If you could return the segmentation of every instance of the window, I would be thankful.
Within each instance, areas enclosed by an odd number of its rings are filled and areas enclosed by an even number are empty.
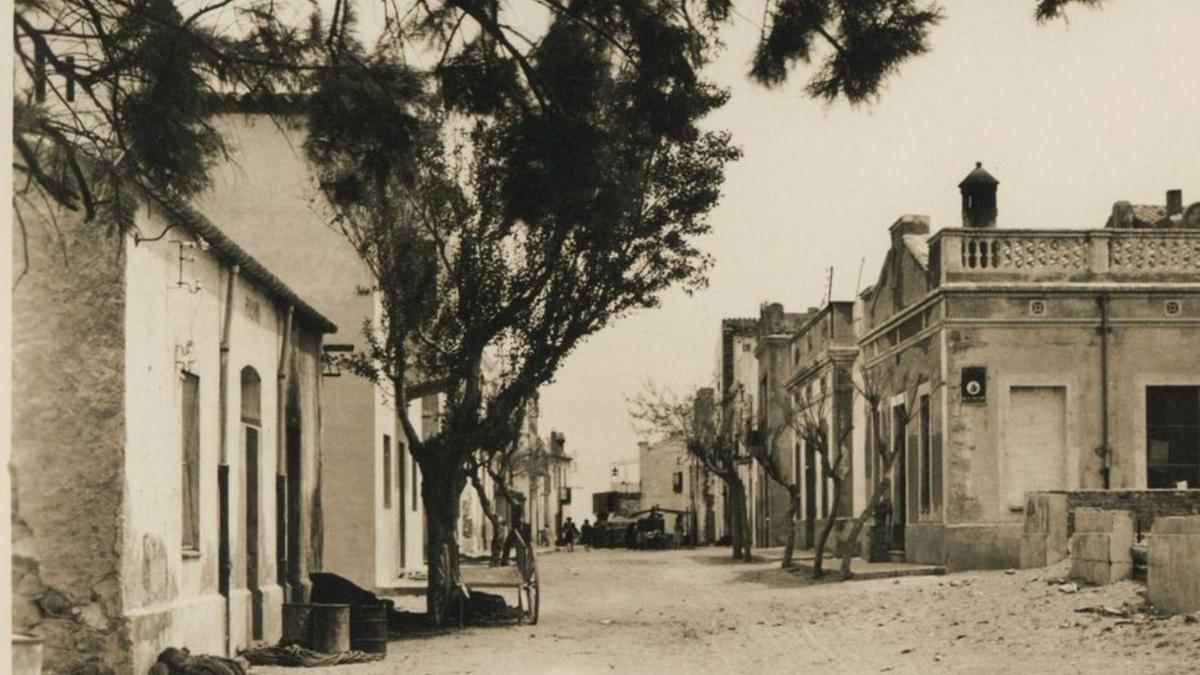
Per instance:
[[[182,375],[181,441],[182,473],[182,545],[185,549],[195,551],[199,548],[200,432],[199,377],[185,371]]]
[[[933,476],[930,428],[930,398],[928,393],[920,396],[919,411],[919,439],[920,465],[920,507],[921,513],[930,513],[932,509],[932,480]]]
[[[392,440],[389,434],[383,434],[383,505],[386,510],[392,508]]]
[[[678,471],[673,473],[673,491],[676,493],[683,493],[683,473]]]
[[[1193,386],[1147,387],[1147,488],[1173,488],[1186,482],[1186,487],[1194,489],[1200,487],[1200,387]]]

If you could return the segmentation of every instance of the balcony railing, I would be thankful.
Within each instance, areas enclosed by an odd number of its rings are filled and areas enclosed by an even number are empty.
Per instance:
[[[1157,230],[1108,229],[1102,230],[982,230],[953,229],[940,231],[930,242],[930,266],[938,284],[959,281],[1018,281],[1022,280],[1103,281],[1200,281],[1200,229]]]

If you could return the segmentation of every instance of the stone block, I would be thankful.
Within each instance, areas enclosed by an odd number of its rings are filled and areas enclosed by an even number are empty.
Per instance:
[[[1102,585],[1132,577],[1133,562],[1131,550],[1134,542],[1134,516],[1132,512],[1094,509],[1078,509],[1076,513],[1076,532],[1071,536],[1069,545],[1072,563],[1071,577]]]
[[[1148,575],[1147,579],[1148,599],[1156,608],[1166,611],[1180,613],[1200,611],[1200,516],[1176,516],[1156,518],[1148,543]]]
[[[1024,530],[1021,541],[1020,558],[1020,567],[1025,568],[1044,567],[1056,563],[1068,555],[1068,510],[1066,494],[1032,493],[1027,497],[1025,511]]]

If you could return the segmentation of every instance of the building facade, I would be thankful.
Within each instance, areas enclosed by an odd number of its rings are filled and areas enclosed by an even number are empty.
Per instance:
[[[717,391],[726,394],[740,391],[745,404],[753,417],[758,394],[759,364],[755,354],[758,341],[758,318],[725,318],[721,323],[715,375]],[[705,495],[705,503],[713,499],[712,520],[706,517],[701,526],[704,541],[717,541],[729,536],[731,532],[729,494],[728,486],[718,478],[709,474],[704,477],[703,486],[711,492]],[[747,512],[753,545],[764,545],[757,535],[761,528],[755,525],[761,521],[761,509],[756,509],[762,489],[762,472],[746,447],[741,452],[739,475],[746,492]]]
[[[803,313],[786,312],[780,303],[764,303],[760,309],[760,317],[756,323],[757,337],[754,355],[757,362],[756,394],[752,410],[756,423],[755,443],[762,444],[771,454],[771,458],[785,480],[795,480],[796,473],[795,454],[791,450],[793,436],[789,426],[789,395],[786,384],[792,372],[792,337],[815,314],[815,308]],[[780,546],[785,544],[788,527],[786,520],[789,504],[788,489],[770,476],[766,468],[756,463],[754,481],[756,488],[751,494],[754,545],[761,547]]]
[[[231,234],[333,320],[341,329],[325,339],[328,356],[346,355],[367,349],[364,322],[380,326],[382,311],[378,295],[360,292],[374,285],[368,269],[344,235],[331,227],[318,207],[320,200],[313,177],[302,152],[305,131],[299,126],[278,125],[265,115],[247,113],[218,116],[213,122],[230,144],[233,162],[214,168],[212,188],[198,200],[205,212],[230,224]],[[424,568],[424,508],[420,498],[420,470],[410,452],[398,417],[393,392],[334,365],[326,365],[323,381],[325,397],[322,429],[326,570],[345,577],[366,589],[381,590],[419,584]],[[437,427],[437,393],[413,388],[416,397],[402,406],[414,427],[429,435]]]
[[[836,466],[840,455],[845,478],[836,517],[843,520],[859,513],[866,503],[864,465],[853,451],[857,440],[854,406],[857,396],[853,380],[857,351],[857,338],[854,321],[854,302],[832,302],[812,314],[793,335],[789,344],[790,374],[784,382],[786,413],[793,420],[789,429],[775,437],[778,454],[791,454],[791,481],[799,487],[800,505],[798,513],[797,547],[813,548],[821,522],[835,512],[833,501],[833,485],[826,475],[832,461]],[[812,433],[821,433],[831,455],[825,457],[813,445],[822,441],[810,439]]]
[[[965,227],[929,234],[927,218],[905,217],[891,227],[891,246],[877,285],[863,296],[859,370],[871,375],[884,403],[873,414],[900,455],[893,476],[894,547],[903,549],[908,560],[965,568],[1009,567],[1017,565],[1026,493],[1045,490],[1200,487],[1200,300],[1200,232],[1185,219],[1181,197],[1173,190],[1160,217],[1140,221],[1116,217],[1127,210],[1119,202],[1106,228],[1076,230],[997,229],[996,180],[979,166],[961,183]]]
[[[108,235],[101,224],[82,222],[72,214],[58,214],[59,233],[46,222],[29,229],[30,266],[14,288],[13,523],[14,629],[45,638],[46,668],[59,672],[144,672],[165,646],[186,647],[198,653],[232,654],[254,641],[280,638],[282,602],[300,588],[309,571],[322,569],[321,459],[321,355],[323,335],[337,328],[205,217],[179,203],[166,211],[145,207],[136,215],[136,230]]]

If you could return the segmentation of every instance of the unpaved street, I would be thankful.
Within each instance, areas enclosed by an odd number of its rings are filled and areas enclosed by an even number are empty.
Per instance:
[[[1200,673],[1200,624],[1184,617],[1157,619],[1078,613],[1075,608],[1141,604],[1137,583],[1065,593],[1045,580],[1066,572],[1064,566],[1048,570],[980,572],[931,577],[814,584],[777,569],[778,562],[734,564],[721,549],[661,552],[600,551],[550,554],[538,559],[544,592],[540,625],[473,628],[431,637],[391,642],[386,662],[327,670],[345,675],[385,673],[738,673],[779,672],[840,673]],[[255,668],[254,673],[283,673],[284,669]]]

